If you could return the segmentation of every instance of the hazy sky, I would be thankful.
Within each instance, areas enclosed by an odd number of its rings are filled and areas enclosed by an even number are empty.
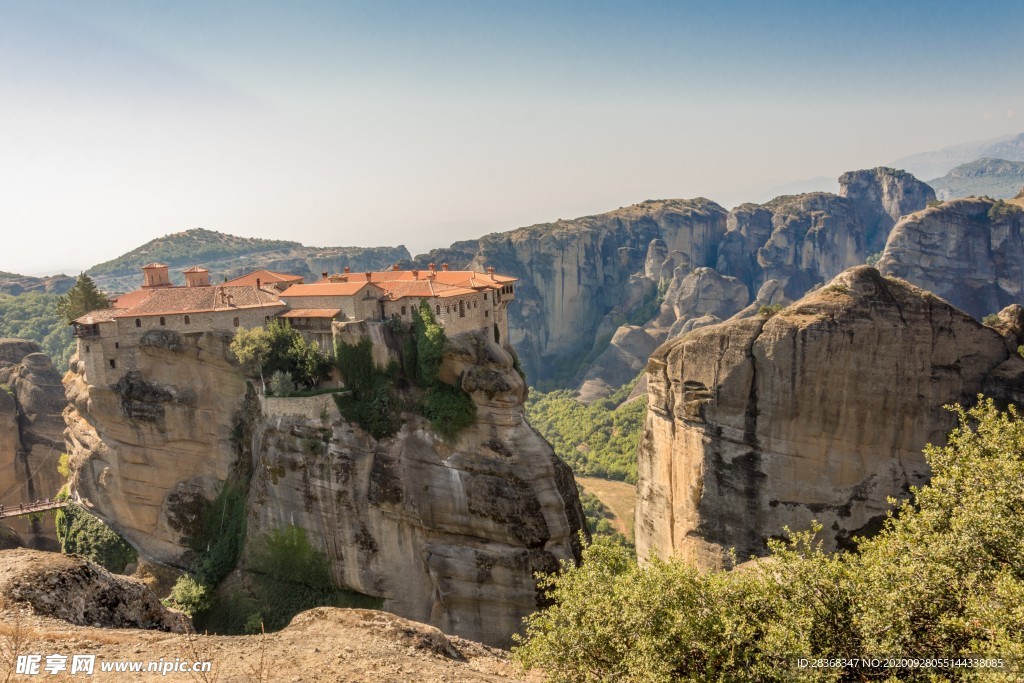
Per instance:
[[[312,245],[406,244],[414,253],[496,230],[604,211],[649,198],[708,196],[730,207],[766,186],[886,163],[907,154],[1023,130],[1024,2],[646,2],[194,2],[0,2],[0,270],[30,273],[80,270],[163,234],[199,226],[240,235],[294,239]]]

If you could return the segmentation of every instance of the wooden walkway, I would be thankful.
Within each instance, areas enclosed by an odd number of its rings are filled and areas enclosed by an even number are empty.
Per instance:
[[[6,507],[0,506],[0,519],[3,519],[27,515],[40,512],[62,508],[73,503],[69,498],[64,500],[56,501],[49,500],[37,502],[37,503]]]

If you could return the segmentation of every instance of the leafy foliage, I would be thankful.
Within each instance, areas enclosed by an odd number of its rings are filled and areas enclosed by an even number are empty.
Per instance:
[[[92,279],[84,273],[79,275],[75,284],[69,289],[67,293],[58,297],[56,306],[57,312],[66,324],[70,325],[74,320],[91,311],[109,307],[110,303],[106,296],[98,289]]]
[[[432,429],[443,437],[451,440],[461,431],[475,422],[476,416],[476,406],[471,397],[459,388],[439,383],[427,389],[422,406],[423,415],[431,421]]]
[[[55,511],[56,534],[61,547],[61,552],[67,554],[77,554],[86,557],[114,573],[122,573],[128,564],[133,563],[137,560],[137,553],[124,539],[96,517],[76,506],[68,506]]]
[[[270,391],[274,396],[285,397],[289,395],[294,389],[294,383],[288,373],[279,370],[272,375],[270,383]]]
[[[857,680],[880,679],[893,672],[860,668],[796,669],[796,658],[997,657],[1019,664],[1024,656],[1024,458],[1024,419],[1013,409],[1001,414],[990,399],[967,411],[957,407],[960,423],[943,448],[928,446],[925,451],[934,478],[891,514],[879,536],[863,542],[856,553],[826,554],[816,536],[821,527],[789,535],[788,541],[770,541],[771,557],[729,572],[701,573],[682,560],[655,561],[641,568],[625,549],[601,537],[586,549],[581,567],[564,566],[562,573],[542,580],[554,604],[528,618],[527,631],[515,654],[526,667],[543,667],[550,681],[720,681]],[[899,680],[972,679],[972,670],[900,669]],[[1006,671],[1001,680],[1017,680],[1017,674]],[[1001,679],[989,670],[985,680]]]
[[[188,545],[197,555],[190,568],[196,580],[210,587],[216,586],[235,568],[245,540],[246,521],[245,515],[246,491],[240,486],[226,481],[214,500],[205,505],[201,515],[201,526],[196,536],[187,539]]]
[[[192,616],[207,611],[213,607],[214,603],[211,589],[206,585],[198,581],[192,576],[188,574],[182,574],[175,583],[166,602],[170,606],[182,611],[187,615]]]
[[[635,380],[606,398],[585,405],[576,400],[574,391],[561,390],[544,393],[531,390],[526,405],[527,420],[553,447],[557,455],[570,465],[575,473],[635,483],[637,478],[636,453],[647,404],[645,396],[623,404],[635,386]]]
[[[424,298],[420,304],[419,308],[415,310],[413,325],[416,342],[416,380],[421,386],[428,387],[436,384],[446,342],[446,336],[443,328],[435,319],[428,302]]]
[[[996,221],[1013,216],[1013,215],[1022,213],[1022,208],[1014,204],[1008,203],[1000,199],[994,203],[988,212],[989,220]]]
[[[772,304],[770,305],[762,305],[758,311],[758,315],[767,319],[772,317],[782,311],[784,307],[782,304]]]
[[[330,361],[323,355],[315,342],[307,342],[300,332],[285,321],[274,319],[266,327],[240,328],[231,343],[231,350],[240,363],[251,366],[262,377],[279,372],[287,373],[293,381],[311,389],[330,374]]]
[[[632,545],[626,538],[614,528],[609,520],[613,519],[613,515],[597,496],[584,491],[577,485],[581,504],[587,523],[588,530],[592,537],[606,538],[615,543],[632,549]]]
[[[0,338],[22,338],[38,342],[42,349],[52,360],[55,367],[66,369],[68,362],[75,349],[75,345],[71,329],[65,322],[57,311],[58,295],[43,293],[24,293],[18,296],[0,295]]]

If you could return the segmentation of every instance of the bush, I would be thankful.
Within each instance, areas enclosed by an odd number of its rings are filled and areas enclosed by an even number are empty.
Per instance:
[[[1006,202],[1000,199],[994,203],[988,212],[989,220],[996,221],[1013,216],[1022,212],[1021,207]]]
[[[999,316],[995,313],[984,316],[982,320],[982,324],[989,326],[996,326],[999,322]]]
[[[56,511],[55,516],[56,535],[60,543],[61,552],[65,554],[77,554],[85,557],[114,573],[122,573],[128,565],[137,561],[137,552],[124,539],[100,520],[77,506],[70,505]]]
[[[762,305],[758,311],[758,315],[764,318],[769,319],[783,310],[784,306],[781,304],[772,304],[770,305]]]
[[[440,383],[427,390],[423,401],[422,410],[425,417],[430,420],[432,429],[444,438],[452,439],[461,431],[475,422],[476,416],[476,406],[471,397],[459,388]]]
[[[990,399],[969,410],[956,407],[961,423],[942,448],[928,446],[924,453],[934,475],[929,485],[913,490],[914,499],[900,505],[877,537],[861,543],[857,553],[826,554],[816,537],[820,526],[769,543],[771,556],[734,571],[701,573],[682,560],[655,561],[641,568],[624,548],[600,538],[585,550],[581,567],[564,564],[562,573],[542,580],[554,604],[530,617],[514,656],[527,667],[541,667],[552,681],[879,680],[894,672],[867,668],[793,669],[796,658],[1001,657],[1012,665],[1024,659],[1024,448],[1024,421],[1013,407],[1001,414]],[[898,680],[934,681],[935,670],[901,668]],[[973,671],[942,670],[939,675],[957,680],[970,679]],[[1003,680],[1018,680],[1014,673],[1005,670]]]
[[[183,612],[190,616],[209,610],[213,605],[213,601],[210,588],[197,580],[189,574],[184,574],[176,581],[166,602],[170,606]]]
[[[270,390],[273,395],[279,397],[287,397],[293,391],[295,387],[290,375],[282,370],[278,370],[272,376],[270,382]]]

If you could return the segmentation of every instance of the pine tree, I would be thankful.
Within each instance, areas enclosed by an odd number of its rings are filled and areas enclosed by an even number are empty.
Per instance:
[[[77,281],[66,294],[58,298],[57,305],[57,311],[67,324],[71,324],[74,320],[91,311],[109,307],[110,303],[106,296],[98,289],[92,279],[87,275],[83,273],[78,276]]]

